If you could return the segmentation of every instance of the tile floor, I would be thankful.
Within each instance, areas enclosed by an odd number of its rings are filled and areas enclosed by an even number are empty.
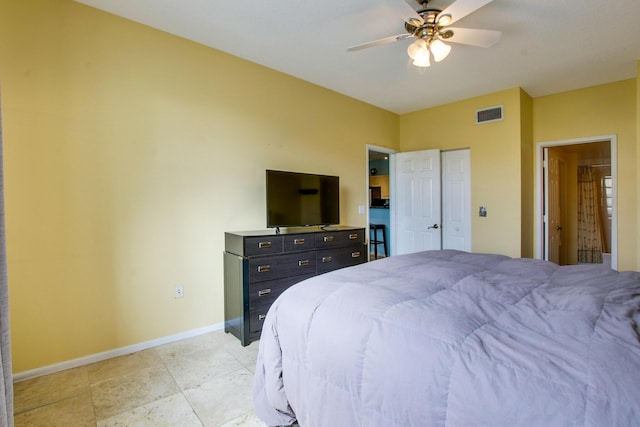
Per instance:
[[[257,341],[244,348],[234,336],[217,331],[116,358],[16,383],[14,387],[15,401],[15,426],[86,426],[109,427],[113,426],[248,427],[266,426],[254,415],[252,399],[252,384],[258,348]]]

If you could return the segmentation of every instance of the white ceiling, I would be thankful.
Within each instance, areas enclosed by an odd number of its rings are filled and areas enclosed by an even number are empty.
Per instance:
[[[346,52],[348,47],[405,32],[402,19],[407,7],[405,0],[274,0],[252,1],[223,0],[78,0],[77,1],[223,51],[399,114],[515,87],[521,87],[534,97],[635,77],[637,61],[640,57],[640,0],[495,0],[455,23],[456,27],[487,29],[502,31],[502,38],[496,45],[487,49],[452,43],[453,50],[444,61],[423,70],[412,65],[405,50],[413,38],[354,52]],[[428,6],[444,10],[453,0],[432,0]]]

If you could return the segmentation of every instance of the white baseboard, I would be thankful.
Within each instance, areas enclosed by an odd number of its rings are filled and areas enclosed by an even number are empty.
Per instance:
[[[98,362],[115,357],[121,356],[144,350],[169,343],[223,329],[225,323],[216,324],[183,332],[178,334],[168,336],[144,342],[91,355],[35,369],[13,374],[13,381],[18,382],[57,372]]]

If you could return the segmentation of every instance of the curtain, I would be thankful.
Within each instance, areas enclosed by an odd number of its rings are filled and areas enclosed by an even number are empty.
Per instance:
[[[4,203],[4,181],[2,147],[2,115],[0,109],[0,369],[2,376],[0,396],[0,426],[13,427],[13,384],[11,354],[10,337],[9,314],[8,281],[5,236],[6,238]]]
[[[600,225],[598,202],[597,182],[594,179],[592,168],[588,167],[578,167],[578,263],[602,263],[603,242],[602,231]]]

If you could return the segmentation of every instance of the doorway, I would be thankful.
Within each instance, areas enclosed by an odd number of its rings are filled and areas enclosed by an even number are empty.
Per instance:
[[[391,167],[390,157],[395,151],[384,148],[367,145],[367,184],[368,188],[367,201],[367,222],[369,241],[369,259],[372,260],[389,256],[391,255],[391,243],[392,227],[390,215],[390,207],[392,202],[391,191]],[[372,230],[374,224],[377,226]]]
[[[595,263],[617,268],[617,224],[616,201],[616,141],[614,135],[589,138],[546,142],[538,144],[536,155],[537,172],[536,195],[536,228],[537,258],[551,261],[563,265],[572,265],[582,263]]]

